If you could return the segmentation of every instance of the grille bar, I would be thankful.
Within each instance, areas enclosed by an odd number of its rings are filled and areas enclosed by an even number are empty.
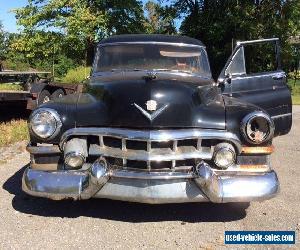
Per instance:
[[[212,159],[212,153],[210,147],[204,148],[198,150],[193,147],[189,146],[178,147],[176,151],[168,148],[158,148],[145,151],[143,150],[133,150],[129,149],[123,150],[118,148],[106,147],[101,147],[94,144],[90,146],[89,155],[99,155],[118,158],[122,158],[123,160],[148,161],[146,162],[153,161],[171,161],[175,160],[196,159]]]
[[[241,152],[241,143],[239,138],[235,134],[228,131],[223,130],[205,129],[185,129],[163,130],[137,130],[114,128],[100,128],[92,127],[86,128],[74,128],[67,131],[62,135],[60,143],[60,148],[63,149],[65,143],[69,137],[78,135],[79,136],[108,136],[116,138],[123,139],[145,141],[155,141],[162,142],[166,141],[175,140],[197,139],[201,138],[202,140],[207,139],[213,139],[226,141],[230,141],[235,145],[239,152]]]

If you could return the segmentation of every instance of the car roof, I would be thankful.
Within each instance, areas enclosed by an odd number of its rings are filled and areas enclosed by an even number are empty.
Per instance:
[[[108,38],[102,40],[99,44],[100,45],[108,44],[113,43],[118,43],[122,42],[126,43],[135,42],[154,42],[173,43],[178,43],[194,45],[200,46],[204,46],[204,44],[200,41],[196,39],[185,36],[175,35],[166,35],[154,34],[148,35],[150,34],[131,34],[129,35],[115,35]]]

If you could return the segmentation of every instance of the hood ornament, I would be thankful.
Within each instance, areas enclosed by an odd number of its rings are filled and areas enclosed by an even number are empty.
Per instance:
[[[146,102],[146,106],[148,111],[155,111],[157,108],[157,102],[154,100],[150,100]]]
[[[150,100],[146,102],[146,107],[148,111],[155,111],[152,113],[150,113],[145,110],[137,104],[136,103],[132,104],[139,110],[140,110],[143,115],[151,121],[155,119],[158,115],[168,107],[168,104],[165,105],[157,110],[157,102],[154,100]]]

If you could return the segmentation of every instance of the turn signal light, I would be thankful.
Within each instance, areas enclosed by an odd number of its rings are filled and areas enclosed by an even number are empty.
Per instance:
[[[263,147],[242,147],[242,153],[245,154],[270,154],[274,152],[274,146],[272,145],[273,146]]]

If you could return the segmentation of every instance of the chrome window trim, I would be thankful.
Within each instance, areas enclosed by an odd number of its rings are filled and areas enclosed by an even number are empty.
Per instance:
[[[245,45],[255,43],[259,43],[275,41],[279,41],[279,38],[266,38],[268,39],[263,39],[251,40],[243,41],[239,41],[235,44],[240,45]]]
[[[182,43],[166,42],[148,41],[135,41],[131,42],[116,42],[99,44],[98,47],[111,46],[115,45],[132,44],[145,44],[162,45],[167,45],[183,47],[191,47],[206,48],[205,46],[192,44]]]
[[[279,70],[275,71],[266,72],[258,73],[247,74],[242,76],[233,75],[232,79],[239,79],[256,78],[267,77],[271,77],[278,74],[281,75],[283,76],[281,77],[286,77],[285,73],[283,71]]]
[[[236,147],[239,153],[241,150],[241,141],[237,135],[225,130],[205,129],[198,129],[194,128],[190,129],[177,129],[169,130],[171,129],[159,130],[147,130],[115,128],[111,128],[103,127],[99,128],[95,127],[90,127],[88,128],[85,127],[81,128],[75,128],[68,130],[62,135],[60,143],[60,147],[63,151],[64,144],[70,136],[79,135],[83,136],[92,135],[99,136],[99,135],[113,137],[121,139],[135,140],[140,141],[149,141],[164,142],[172,140],[200,139],[217,139],[232,142]]]

